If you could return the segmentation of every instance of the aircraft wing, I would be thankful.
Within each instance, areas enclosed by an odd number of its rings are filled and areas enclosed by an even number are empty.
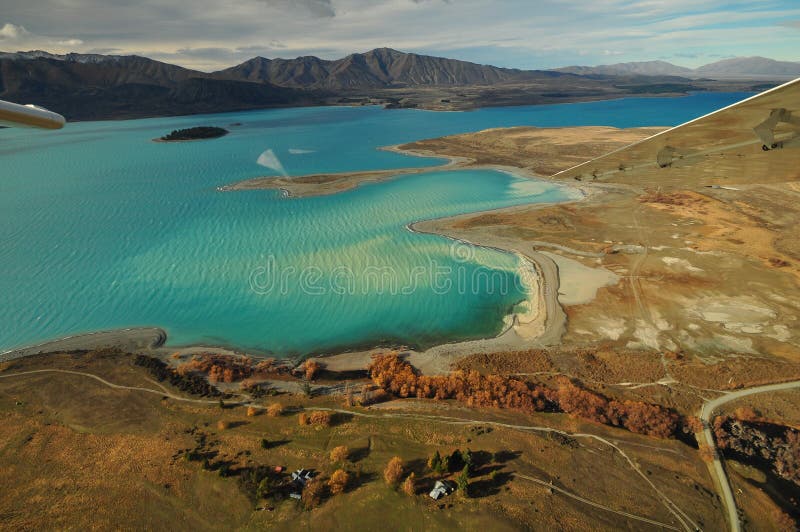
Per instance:
[[[59,129],[63,127],[66,121],[64,117],[58,114],[43,108],[32,105],[22,105],[0,100],[0,125],[14,127],[29,127],[51,129]]]
[[[553,178],[571,178],[584,181],[602,181],[649,185],[692,184],[705,185],[726,183],[745,182],[750,175],[759,175],[772,182],[800,179],[800,78],[792,81],[602,156],[554,174]]]

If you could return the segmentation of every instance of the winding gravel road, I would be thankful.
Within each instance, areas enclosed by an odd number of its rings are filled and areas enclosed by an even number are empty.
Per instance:
[[[723,501],[727,509],[731,532],[740,532],[742,529],[735,500],[730,483],[719,455],[715,442],[710,423],[713,412],[723,404],[751,395],[768,392],[772,392],[800,388],[800,381],[789,382],[767,385],[744,389],[729,393],[704,403],[699,416],[703,424],[703,430],[702,434],[706,444],[713,452],[713,470],[720,488]]]

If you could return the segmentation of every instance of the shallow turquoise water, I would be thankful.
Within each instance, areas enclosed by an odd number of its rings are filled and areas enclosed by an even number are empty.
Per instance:
[[[339,195],[289,200],[272,191],[218,192],[216,186],[274,172],[255,163],[261,153],[270,148],[290,174],[433,165],[437,162],[375,150],[379,146],[485,128],[516,125],[673,125],[738,100],[745,94],[699,94],[679,99],[633,99],[566,105],[487,109],[466,113],[435,113],[419,111],[386,111],[376,108],[310,108],[112,122],[76,123],[59,132],[0,129],[0,350],[70,334],[108,328],[155,325],[168,329],[171,344],[210,342],[284,354],[303,353],[390,340],[422,345],[497,334],[509,309],[524,296],[514,257],[498,252],[457,247],[442,237],[410,233],[404,226],[413,221],[534,201],[568,200],[568,190],[492,171],[430,172],[363,187]],[[232,133],[218,140],[159,145],[149,140],[176,128],[200,124],[228,126]]]

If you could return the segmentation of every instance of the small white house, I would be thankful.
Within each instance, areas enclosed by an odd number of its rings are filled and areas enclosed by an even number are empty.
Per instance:
[[[314,473],[308,470],[304,469],[300,469],[290,474],[293,481],[301,486],[303,486],[310,480],[314,477]]]
[[[430,497],[435,500],[438,500],[452,493],[455,489],[455,488],[452,482],[446,480],[444,481],[437,481],[429,494]]]

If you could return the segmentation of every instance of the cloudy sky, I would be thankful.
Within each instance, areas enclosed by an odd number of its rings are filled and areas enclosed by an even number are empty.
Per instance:
[[[4,0],[0,9],[0,51],[42,49],[60,54],[67,51],[141,55],[207,71],[230,66],[257,55],[289,58],[308,54],[330,59],[383,46],[413,52],[438,55],[507,67],[544,68],[576,64],[591,65],[630,61],[661,59],[692,67],[732,56],[757,55],[800,62],[800,2],[794,0],[717,1],[713,0]]]

